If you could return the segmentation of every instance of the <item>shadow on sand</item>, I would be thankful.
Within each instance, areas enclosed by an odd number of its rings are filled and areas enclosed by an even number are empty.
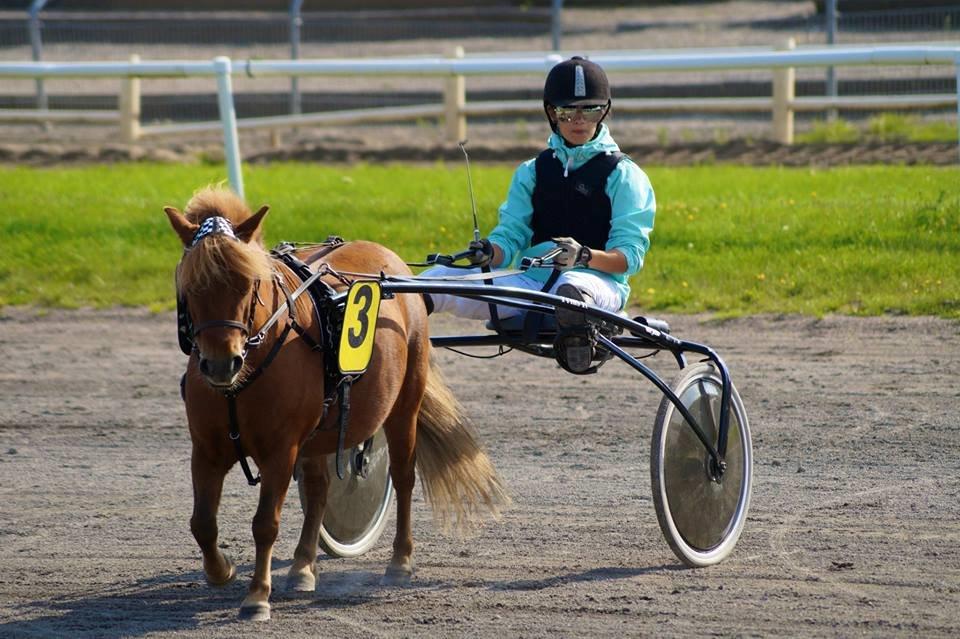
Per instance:
[[[22,604],[13,609],[20,619],[0,624],[0,637],[9,638],[67,637],[84,639],[97,638],[141,637],[156,633],[185,631],[242,622],[236,617],[254,566],[249,564],[238,567],[240,577],[224,588],[209,588],[201,571],[159,575],[129,583],[115,584],[92,596],[64,595]],[[300,610],[342,610],[396,595],[397,588],[381,586],[382,573],[365,570],[338,570],[321,560],[316,592],[300,593],[285,591],[285,573],[291,562],[274,561],[274,591],[271,602],[282,607],[288,614]],[[636,568],[609,567],[536,579],[452,582],[434,579],[415,578],[410,588],[399,589],[417,592],[479,587],[493,591],[537,591],[571,583],[627,579],[647,574],[684,568],[675,564]]]
[[[234,582],[222,588],[207,587],[202,571],[158,575],[140,580],[104,586],[94,595],[63,595],[21,604],[12,610],[17,619],[0,624],[0,637],[9,638],[60,637],[83,638],[139,637],[161,632],[187,631],[205,626],[219,626],[236,622],[240,603],[245,595],[253,569],[252,564],[238,565],[239,576]],[[322,566],[317,591],[313,593],[285,592],[285,573],[291,562],[274,561],[274,591],[270,601],[275,604],[295,600],[308,600],[311,607],[328,608],[342,608],[358,605],[383,595],[384,589],[379,586],[381,574],[368,571],[340,570]]]

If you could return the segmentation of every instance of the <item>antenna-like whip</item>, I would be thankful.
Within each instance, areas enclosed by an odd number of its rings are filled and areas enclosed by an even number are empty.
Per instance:
[[[468,140],[463,140],[458,143],[459,147],[464,154],[467,172],[469,196],[471,201],[473,221],[474,240],[478,242],[481,240],[478,221],[477,208],[472,183],[469,158],[465,146],[468,142]]]

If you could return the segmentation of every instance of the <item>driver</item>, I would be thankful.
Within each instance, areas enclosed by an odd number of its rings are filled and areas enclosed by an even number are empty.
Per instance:
[[[607,76],[599,65],[578,56],[554,65],[546,79],[543,96],[544,109],[553,133],[548,140],[548,148],[516,169],[505,202],[499,207],[499,222],[487,238],[470,243],[472,265],[497,268],[518,264],[524,256],[539,256],[556,247],[561,250],[553,262],[562,271],[547,292],[587,302],[613,312],[623,309],[629,298],[628,278],[641,269],[654,223],[655,196],[647,175],[628,157],[622,154],[604,122],[611,110],[611,96]],[[434,310],[479,320],[490,316],[486,302],[445,294],[431,294]],[[542,290],[554,269],[549,266],[495,279],[497,285]],[[584,314],[558,308],[557,321],[562,326],[585,322]],[[436,265],[422,274],[429,276],[461,275],[463,270]],[[497,314],[505,318],[523,311],[499,305]]]

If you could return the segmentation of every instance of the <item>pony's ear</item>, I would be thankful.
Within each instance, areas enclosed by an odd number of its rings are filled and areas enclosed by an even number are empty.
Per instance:
[[[185,246],[189,246],[192,242],[193,238],[200,226],[188,221],[184,215],[177,209],[173,207],[164,207],[164,211],[169,219],[171,225]]]
[[[269,210],[269,206],[264,205],[253,215],[235,228],[235,233],[238,239],[244,242],[248,242],[254,237],[260,226],[264,217]]]

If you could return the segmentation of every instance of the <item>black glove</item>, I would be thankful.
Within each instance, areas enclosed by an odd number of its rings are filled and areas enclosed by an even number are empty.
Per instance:
[[[586,266],[592,257],[592,252],[589,247],[583,246],[574,239],[569,237],[551,238],[556,244],[556,248],[561,249],[561,252],[553,258],[554,265],[564,270],[578,266]]]
[[[472,252],[467,259],[473,266],[482,267],[489,265],[493,259],[494,251],[492,243],[487,238],[481,238],[483,239],[471,241],[467,247]]]

